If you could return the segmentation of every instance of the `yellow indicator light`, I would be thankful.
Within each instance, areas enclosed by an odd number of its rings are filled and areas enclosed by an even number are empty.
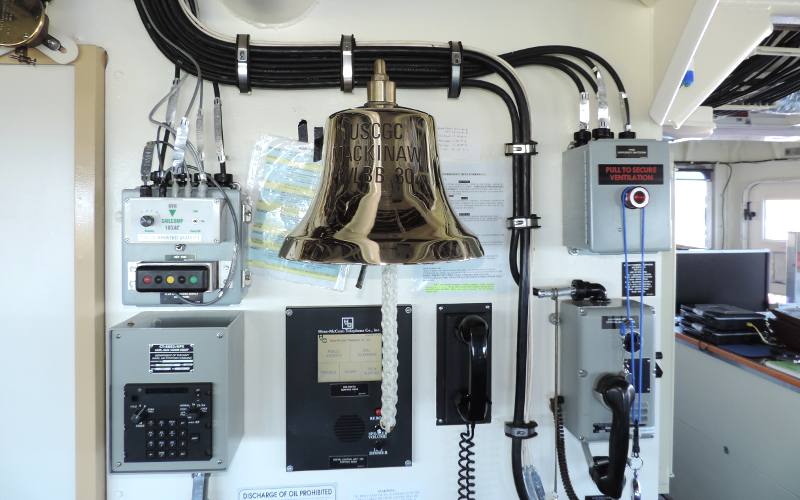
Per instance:
[[[167,276],[166,279],[166,283],[171,285],[175,283],[175,277],[173,276]]]

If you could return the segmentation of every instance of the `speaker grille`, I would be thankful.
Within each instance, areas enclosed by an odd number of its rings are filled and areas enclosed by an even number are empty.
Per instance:
[[[340,441],[350,443],[358,441],[361,439],[365,432],[365,423],[358,415],[342,415],[336,420],[334,430],[336,436]]]

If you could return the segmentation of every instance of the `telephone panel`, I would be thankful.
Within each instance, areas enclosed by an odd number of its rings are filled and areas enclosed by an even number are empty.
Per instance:
[[[411,465],[412,396],[411,385],[411,306],[398,306],[398,382],[397,425],[389,434],[385,433],[379,425],[381,414],[381,333],[381,308],[377,306],[355,306],[351,307],[297,307],[287,309],[286,332],[286,458],[288,471],[367,468]]]

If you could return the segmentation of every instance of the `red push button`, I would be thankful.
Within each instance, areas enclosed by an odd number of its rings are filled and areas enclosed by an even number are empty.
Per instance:
[[[142,278],[142,282],[146,285],[150,285],[153,281],[153,280],[152,276],[148,275],[146,275]]]

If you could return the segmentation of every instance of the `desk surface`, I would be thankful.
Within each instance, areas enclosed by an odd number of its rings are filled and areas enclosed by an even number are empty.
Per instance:
[[[790,386],[796,391],[800,391],[800,379],[788,375],[768,367],[756,361],[741,356],[716,346],[682,333],[676,332],[676,340],[713,356],[741,367],[747,369],[754,371],[775,381]]]

